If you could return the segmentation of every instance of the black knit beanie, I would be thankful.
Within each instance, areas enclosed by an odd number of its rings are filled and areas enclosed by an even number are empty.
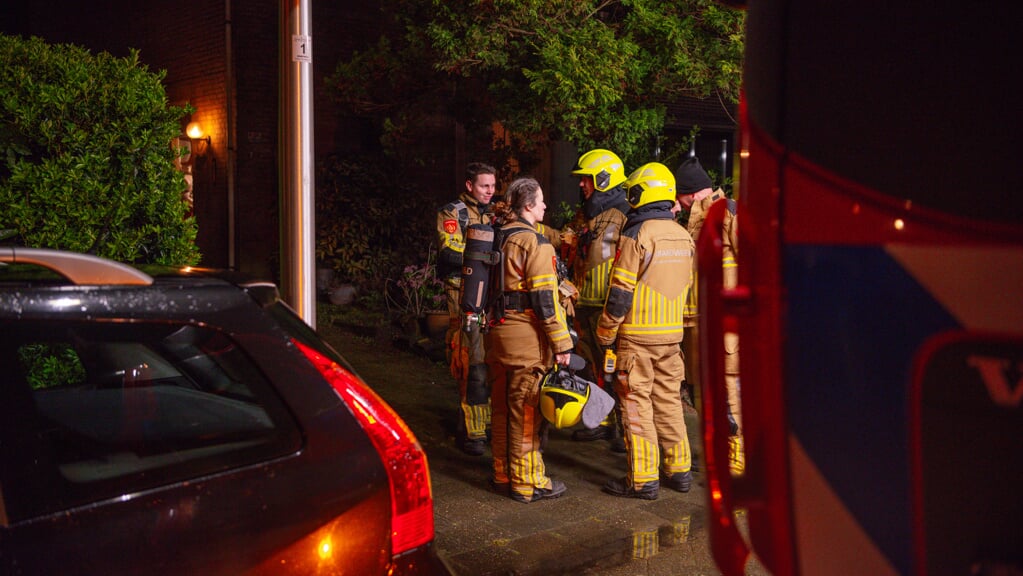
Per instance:
[[[707,188],[712,188],[713,184],[710,178],[702,167],[697,157],[693,156],[688,158],[680,164],[676,170],[675,176],[676,180],[676,195],[686,195],[693,194]]]

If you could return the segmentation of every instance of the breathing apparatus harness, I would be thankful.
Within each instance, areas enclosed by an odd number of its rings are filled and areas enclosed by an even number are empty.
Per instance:
[[[474,224],[467,227],[462,273],[462,298],[460,304],[463,315],[462,330],[468,332],[478,327],[484,333],[491,327],[504,322],[505,310],[512,309],[523,311],[531,307],[528,294],[505,291],[503,264],[504,260],[503,248],[506,241],[513,236],[525,232],[540,234],[531,228],[516,228],[508,229],[482,224]],[[555,267],[559,282],[568,279],[569,272],[560,257],[555,255]]]
[[[519,228],[508,231],[485,224],[474,224],[467,227],[465,252],[463,257],[461,309],[463,313],[462,331],[469,332],[478,328],[484,333],[492,326],[502,323],[509,296],[505,294],[504,277],[502,266],[504,260],[502,250],[505,241],[513,235],[531,230],[524,228]],[[496,282],[491,281],[492,271],[497,274]]]

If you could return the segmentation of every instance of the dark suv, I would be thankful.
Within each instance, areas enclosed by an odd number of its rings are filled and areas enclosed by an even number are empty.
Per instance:
[[[129,573],[216,574],[449,574],[434,550],[433,503],[426,456],[408,427],[314,331],[281,302],[276,286],[210,270],[133,267],[77,253],[0,246],[0,574],[106,574]]]

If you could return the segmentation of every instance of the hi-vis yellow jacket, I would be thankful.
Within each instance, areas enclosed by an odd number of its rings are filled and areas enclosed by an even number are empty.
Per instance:
[[[574,264],[576,272],[576,284],[579,288],[580,294],[577,306],[603,307],[608,293],[610,273],[618,246],[619,236],[626,221],[626,213],[615,207],[609,207],[588,222],[586,227],[592,232],[587,236],[590,240],[585,250],[585,259]]]
[[[695,252],[695,245],[689,233],[673,219],[650,219],[636,226],[626,226],[619,240],[619,254],[612,269],[609,295],[601,317],[598,322],[597,336],[601,345],[612,345],[618,336],[639,344],[664,344],[681,342],[683,338],[683,309]]]

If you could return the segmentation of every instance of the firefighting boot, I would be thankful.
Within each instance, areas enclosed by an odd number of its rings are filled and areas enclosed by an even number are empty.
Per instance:
[[[654,500],[658,498],[659,492],[659,481],[654,481],[645,483],[637,489],[632,484],[628,478],[611,479],[603,485],[603,491],[610,494],[621,497],[629,497],[648,500]]]
[[[662,484],[676,491],[684,493],[689,492],[692,482],[692,472],[690,471],[676,473],[669,475],[665,474],[662,470],[660,480]]]

